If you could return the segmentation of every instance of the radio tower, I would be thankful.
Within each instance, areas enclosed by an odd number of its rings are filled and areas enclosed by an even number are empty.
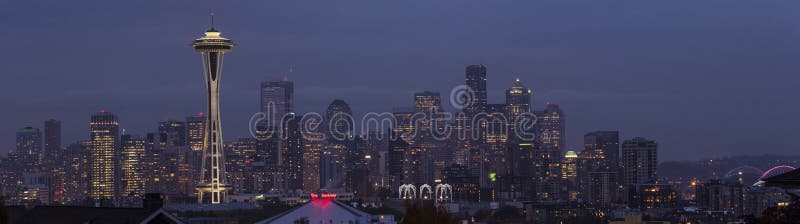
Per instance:
[[[205,36],[194,40],[192,46],[196,51],[202,55],[203,69],[208,92],[207,99],[207,111],[202,158],[201,179],[199,184],[196,188],[198,191],[198,203],[203,204],[205,203],[216,204],[227,201],[227,192],[232,187],[228,185],[225,177],[223,144],[219,105],[219,98],[220,82],[223,60],[223,55],[230,50],[234,46],[233,42],[229,39],[221,37],[221,33],[214,28],[214,15],[212,12],[211,17],[211,28],[205,32]]]

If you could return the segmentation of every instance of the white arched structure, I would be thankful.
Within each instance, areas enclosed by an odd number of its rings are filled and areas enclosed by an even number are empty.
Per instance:
[[[437,184],[435,188],[436,191],[435,195],[438,202],[447,202],[452,201],[453,195],[452,190],[452,186],[448,184]]]
[[[399,187],[399,195],[398,195],[400,199],[415,199],[416,197],[416,189],[414,185],[410,184],[404,184]]]
[[[426,184],[422,184],[419,189],[420,195],[420,199],[428,200],[433,199],[434,195],[433,191],[430,185]]]

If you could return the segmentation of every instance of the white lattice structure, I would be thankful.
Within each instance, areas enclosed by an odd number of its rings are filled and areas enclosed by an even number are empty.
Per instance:
[[[452,201],[453,196],[452,187],[451,185],[447,184],[437,184],[435,188],[436,192],[436,200],[439,202],[447,202]]]
[[[412,184],[404,184],[399,187],[399,198],[402,199],[415,199],[417,196],[416,187]]]
[[[193,49],[202,55],[203,67],[207,93],[207,114],[204,135],[204,142],[202,154],[202,163],[200,183],[195,187],[198,191],[198,202],[202,204],[204,203],[217,204],[227,201],[226,196],[231,187],[227,182],[225,178],[225,173],[222,131],[219,102],[220,84],[223,61],[223,55],[230,50],[234,45],[232,41],[221,36],[219,31],[214,29],[212,16],[212,28],[205,32],[205,36],[197,39],[192,44]]]
[[[420,195],[420,199],[428,200],[433,199],[434,196],[433,191],[431,186],[427,184],[422,184],[419,189]]]

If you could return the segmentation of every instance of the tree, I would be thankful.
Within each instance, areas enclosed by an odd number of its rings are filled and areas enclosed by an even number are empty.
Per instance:
[[[492,211],[487,209],[481,209],[477,211],[476,211],[474,215],[475,218],[479,221],[487,222],[491,220],[492,216]]]
[[[5,223],[10,222],[8,213],[7,208],[5,204],[5,198],[1,196],[0,197],[0,223]]]
[[[450,223],[457,223],[457,220],[450,214],[447,211],[444,207],[436,207],[432,201],[422,201],[420,202],[406,202],[406,213],[402,221],[403,224],[416,224],[439,223],[445,224]]]
[[[499,208],[498,208],[492,216],[493,219],[499,221],[510,221],[515,220],[513,221],[525,219],[524,218],[521,211],[517,208],[512,206],[503,206]]]

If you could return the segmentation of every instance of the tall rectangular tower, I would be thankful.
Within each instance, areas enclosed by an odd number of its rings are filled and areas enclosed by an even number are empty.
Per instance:
[[[146,168],[145,160],[147,155],[145,149],[145,138],[135,137],[128,135],[122,135],[121,137],[122,151],[120,161],[120,167],[121,196],[143,197],[145,192],[145,166]]]
[[[466,67],[466,86],[468,86],[472,92],[472,98],[469,102],[471,103],[467,105],[466,104],[464,109],[466,113],[471,116],[481,112],[484,112],[486,107],[487,101],[487,95],[486,82],[487,78],[486,71],[486,67],[483,65],[470,65]]]
[[[265,81],[260,84],[260,92],[261,112],[267,115],[266,121],[266,125],[274,127],[278,127],[281,121],[281,118],[286,114],[293,112],[293,101],[294,87],[293,82],[286,80],[274,80],[270,81]]]
[[[42,144],[42,135],[41,131],[37,128],[29,127],[25,127],[16,132],[16,148],[17,154],[20,158],[22,163],[23,169],[28,170],[32,170],[41,164]]]
[[[116,154],[119,144],[119,125],[117,116],[111,113],[101,110],[100,112],[93,115],[90,122],[90,148],[90,180],[89,193],[91,198],[95,200],[106,199],[112,199],[117,196]]]
[[[603,157],[603,170],[595,170],[599,171],[618,172],[619,164],[619,131],[595,131],[584,135],[584,149],[592,152]]]
[[[186,143],[191,149],[195,151],[199,151],[203,149],[205,132],[205,123],[206,119],[202,113],[198,114],[200,115],[195,115],[187,117],[185,122],[186,130]]]
[[[44,144],[44,158],[49,161],[54,161],[61,150],[61,121],[54,119],[49,119],[45,121],[44,128],[45,141]]]
[[[657,177],[657,143],[654,141],[639,137],[637,137],[632,139],[624,141],[622,145],[622,159],[623,181],[624,187],[631,189],[637,185],[642,184],[652,184],[656,183]]]
[[[561,152],[565,149],[566,145],[565,121],[565,117],[564,113],[557,104],[548,103],[545,109],[541,111],[536,111],[537,121],[535,125],[537,130],[536,135],[537,140],[545,147],[549,147],[557,149]]]

